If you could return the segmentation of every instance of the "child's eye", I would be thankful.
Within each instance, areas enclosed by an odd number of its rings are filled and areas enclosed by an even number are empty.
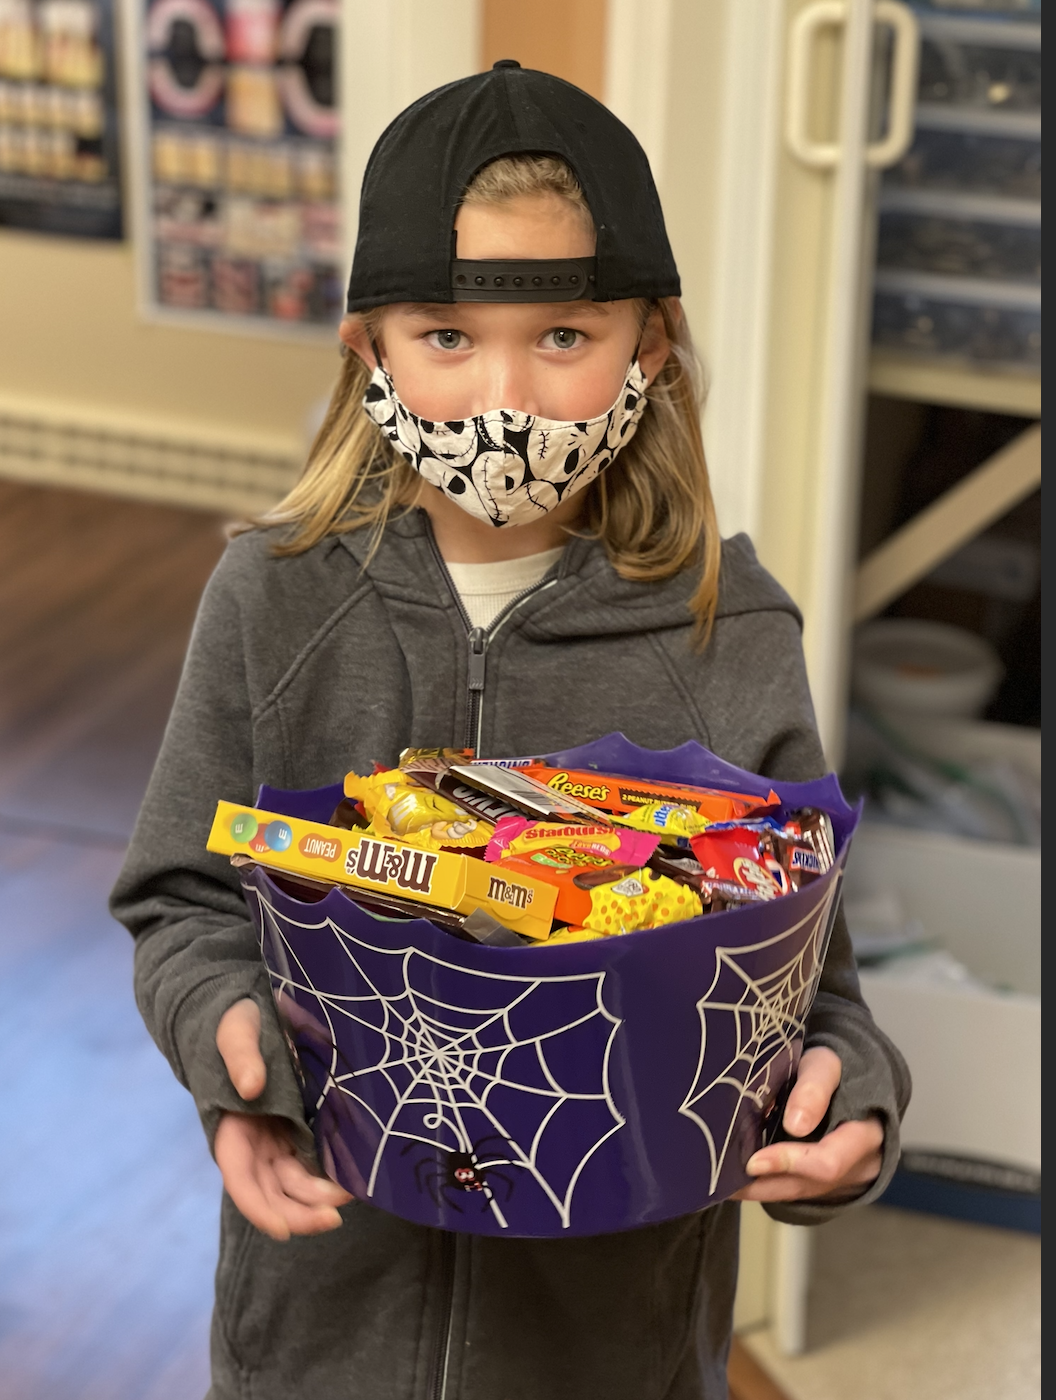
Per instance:
[[[464,336],[462,332],[454,329],[444,329],[431,332],[427,338],[438,348],[445,350],[455,350],[463,347]]]
[[[558,327],[549,332],[546,338],[550,341],[553,347],[562,350],[568,350],[573,348],[580,342],[581,332],[568,328]]]

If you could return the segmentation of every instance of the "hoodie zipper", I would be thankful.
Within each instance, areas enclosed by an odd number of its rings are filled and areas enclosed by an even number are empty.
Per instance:
[[[480,739],[482,727],[487,651],[492,641],[520,605],[530,597],[555,585],[558,579],[545,580],[521,592],[503,608],[487,629],[474,626],[471,621],[433,535],[431,525],[427,519],[427,534],[436,561],[447,583],[466,630],[468,647],[467,692],[467,714],[463,746],[473,749],[480,758]]]
[[[455,1277],[458,1237],[451,1232],[443,1232],[441,1238],[441,1322],[437,1336],[429,1395],[429,1400],[445,1400],[452,1338]]]
[[[480,628],[473,625],[433,535],[431,522],[426,519],[427,536],[437,564],[455,602],[466,631],[468,648],[467,687],[467,713],[464,744],[479,756],[488,647],[516,609],[529,597],[555,585],[556,579],[540,582],[515,597],[493,620],[489,628]],[[429,1400],[445,1400],[452,1338],[455,1273],[458,1237],[445,1232],[442,1245],[441,1324],[438,1334]]]

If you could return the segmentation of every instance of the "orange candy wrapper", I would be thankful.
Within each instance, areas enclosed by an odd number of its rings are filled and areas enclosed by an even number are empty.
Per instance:
[[[648,804],[665,803],[688,808],[714,822],[733,820],[780,802],[772,790],[765,802],[753,795],[682,785],[652,782],[590,771],[559,769],[540,763],[531,763],[517,770],[560,793],[601,810],[618,815],[626,815]]]

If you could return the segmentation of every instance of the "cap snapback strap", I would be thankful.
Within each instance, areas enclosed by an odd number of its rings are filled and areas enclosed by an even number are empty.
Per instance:
[[[450,281],[453,301],[473,302],[555,302],[594,299],[596,262],[594,257],[568,260],[478,260],[452,259],[450,266]]]

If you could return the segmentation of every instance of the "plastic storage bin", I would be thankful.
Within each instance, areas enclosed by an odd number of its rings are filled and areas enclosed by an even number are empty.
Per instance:
[[[1041,200],[1041,136],[986,130],[979,131],[933,128],[923,125],[918,114],[917,130],[913,146],[901,162],[885,175],[885,189],[899,188],[986,194],[1017,199]]]
[[[1040,84],[1041,26],[1025,5],[972,5],[932,5],[921,15],[922,49],[915,143],[899,165],[885,175],[880,198],[873,336],[875,346],[902,354],[1032,372],[1040,365],[1041,173]]]
[[[921,18],[921,52],[918,96],[921,102],[1020,112],[1040,113],[1042,85],[1040,24],[1000,19],[980,19],[927,15]]]
[[[1012,283],[990,283],[977,279],[944,277],[924,273],[881,270],[876,276],[872,341],[877,347],[932,359],[975,362],[1025,371],[1041,368],[1041,288]]]
[[[822,806],[832,814],[839,855],[832,872],[795,893],[766,903],[624,936],[553,947],[495,948],[460,941],[424,919],[392,920],[373,917],[336,890],[314,904],[286,896],[258,865],[244,875],[246,894],[303,1083],[305,1104],[326,1170],[357,1197],[417,1223],[467,1233],[545,1238],[613,1232],[686,1214],[725,1198],[747,1181],[743,1165],[759,1144],[799,1055],[805,1018],[817,984],[856,815],[831,777],[809,784],[772,784],[786,804]],[[551,758],[563,766],[713,784],[766,795],[771,783],[730,766],[693,743],[665,753],[642,750],[616,735]],[[325,821],[342,790],[295,794],[262,790],[260,803],[287,815]]]
[[[983,278],[1001,281],[1041,282],[1041,241],[1040,208],[1029,203],[909,191],[886,195],[881,205],[876,259],[880,268],[915,270],[962,278]]]

